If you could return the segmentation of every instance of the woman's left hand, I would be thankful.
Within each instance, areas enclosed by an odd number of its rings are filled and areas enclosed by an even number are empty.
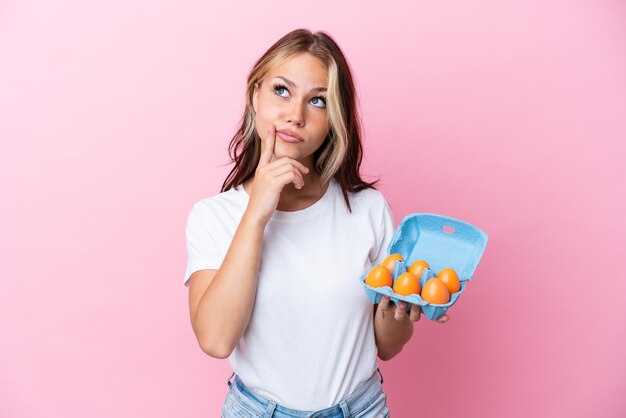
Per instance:
[[[410,313],[407,313],[407,302],[401,301],[396,305],[390,301],[390,296],[383,296],[379,304],[378,308],[386,312],[393,310],[393,314],[395,319],[399,321],[403,321],[408,317],[411,321],[415,322],[419,321],[422,313],[420,305],[411,304]],[[448,315],[444,314],[443,316],[435,321],[439,323],[446,323],[449,319]]]

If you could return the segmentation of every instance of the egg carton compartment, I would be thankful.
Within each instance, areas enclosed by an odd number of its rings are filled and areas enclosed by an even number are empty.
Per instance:
[[[424,315],[429,319],[439,319],[456,301],[460,295],[466,288],[466,285],[462,280],[460,290],[450,295],[450,301],[445,304],[435,304],[424,301],[419,294],[414,294],[407,296],[394,293],[392,287],[387,286],[381,287],[372,287],[364,282],[369,271],[363,274],[361,278],[362,284],[368,297],[372,303],[379,303],[384,295],[389,296],[391,301],[396,305],[401,301],[420,306]],[[407,271],[412,262],[406,263],[399,260],[396,263],[392,272],[393,284],[395,284],[396,279],[403,273]],[[425,269],[420,278],[420,288],[423,288],[424,284],[431,278],[435,276],[432,269]],[[407,305],[407,313],[410,313],[410,305]]]
[[[370,270],[365,271],[360,278],[361,282],[368,297],[372,303],[379,303],[384,295],[388,296],[396,304],[401,301],[420,306],[425,316],[429,319],[434,320],[438,319],[456,302],[467,286],[482,256],[489,237],[480,229],[468,223],[456,219],[441,215],[427,213],[414,213],[404,217],[394,234],[387,248],[385,257],[396,253],[403,257],[404,261],[399,260],[395,263],[392,273],[393,285],[398,277],[403,273],[417,260],[424,260],[429,263],[430,268],[425,269],[419,279],[421,289],[428,280],[433,277],[441,270],[448,267],[454,269],[459,277],[460,285],[460,290],[450,295],[450,301],[445,304],[435,304],[424,301],[419,294],[405,296],[394,293],[392,287],[372,287],[366,284],[365,280]],[[406,312],[410,311],[409,304]]]

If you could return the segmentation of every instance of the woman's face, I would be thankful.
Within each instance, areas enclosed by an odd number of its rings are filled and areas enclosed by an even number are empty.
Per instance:
[[[322,144],[329,131],[328,117],[326,106],[326,97],[328,81],[327,71],[322,60],[307,53],[292,56],[267,74],[262,81],[261,86],[255,86],[253,97],[253,106],[256,113],[255,118],[255,125],[257,133],[263,140],[268,136],[268,129],[271,124],[275,125],[277,132],[274,148],[274,159],[286,156],[293,158],[312,168],[313,160],[313,154]],[[280,134],[281,130],[288,130],[302,138],[303,142],[290,142],[282,138]]]

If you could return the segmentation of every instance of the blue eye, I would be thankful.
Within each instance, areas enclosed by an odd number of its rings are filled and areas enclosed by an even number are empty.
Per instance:
[[[278,84],[274,86],[274,91],[281,97],[286,97],[279,93],[280,90],[283,90],[290,91],[286,89],[288,88],[280,84]]]
[[[274,85],[273,86],[274,90],[276,94],[280,97],[286,98],[287,96],[282,95],[279,91],[284,90],[289,91],[287,87],[284,85],[279,83]],[[317,96],[311,99],[312,102],[318,100],[322,103],[318,105],[314,104],[315,107],[321,108],[325,108],[326,106],[326,99],[322,96]]]
[[[286,97],[278,93],[279,90],[287,90],[286,86],[279,84],[275,85],[274,84],[274,89],[277,94],[282,97]]]
[[[326,99],[324,97],[318,96],[316,97],[315,97],[311,100],[316,100],[316,99],[321,101],[322,104],[323,105],[318,107],[325,107],[326,105]]]

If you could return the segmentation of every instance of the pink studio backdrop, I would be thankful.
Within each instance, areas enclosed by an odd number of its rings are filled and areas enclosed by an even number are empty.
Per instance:
[[[279,37],[297,27],[328,31],[342,46],[355,72],[363,112],[366,179],[382,177],[380,187],[393,208],[397,223],[410,212],[434,212],[464,220],[485,229],[491,240],[471,283],[443,326],[422,318],[402,353],[388,362],[380,362],[392,417],[626,417],[626,278],[623,270],[626,202],[623,165],[626,154],[626,5],[620,1],[400,1],[379,10],[376,3],[323,1],[307,6],[286,2],[125,1],[7,1],[0,3],[0,176],[2,180],[0,326],[0,417],[217,417],[227,391],[228,361],[208,358],[197,345],[188,317],[187,290],[182,283],[186,258],[184,225],[193,202],[217,193],[228,171],[227,146],[243,110],[245,78],[255,59]]]

